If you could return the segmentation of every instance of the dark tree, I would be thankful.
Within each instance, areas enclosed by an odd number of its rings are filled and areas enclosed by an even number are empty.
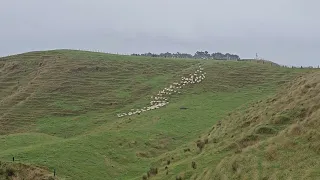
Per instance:
[[[188,58],[203,59],[207,59],[226,60],[241,60],[239,56],[234,54],[227,53],[225,54],[218,52],[210,54],[208,51],[196,51],[194,55],[189,54],[187,53],[183,53],[179,52],[173,53],[168,52],[164,53],[157,54],[149,52],[148,53],[140,54],[130,54],[133,56],[140,56],[155,57],[174,58]]]

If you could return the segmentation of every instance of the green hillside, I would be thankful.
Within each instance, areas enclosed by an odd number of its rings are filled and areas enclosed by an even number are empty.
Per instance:
[[[55,169],[60,179],[141,179],[150,168],[158,168],[158,173],[148,179],[174,179],[180,175],[182,179],[222,179],[254,177],[256,179],[266,176],[271,169],[277,167],[285,169],[290,174],[289,168],[278,163],[293,154],[278,153],[276,160],[266,163],[264,159],[259,158],[274,139],[286,135],[280,135],[294,122],[291,117],[304,118],[279,105],[288,101],[294,108],[295,98],[303,98],[292,94],[291,100],[288,96],[296,89],[294,85],[288,90],[270,100],[282,87],[298,77],[309,75],[312,71],[308,69],[292,69],[273,66],[269,63],[203,60],[153,58],[115,55],[100,53],[66,50],[55,50],[53,51],[32,52],[1,58],[0,65],[0,161],[9,162],[14,155],[16,162],[46,167],[51,172]],[[204,68],[205,78],[202,82],[186,85],[179,94],[168,95],[169,104],[161,108],[129,116],[118,118],[117,114],[149,106],[151,98],[164,88],[195,72],[200,66]],[[304,177],[316,177],[318,172],[310,167],[303,169],[297,165],[292,167],[311,172]],[[204,143],[207,137],[208,141],[200,153],[195,143],[200,137]],[[281,120],[284,115],[285,123],[266,125],[272,118]],[[306,149],[308,157],[313,157],[314,167],[319,154],[312,154]],[[315,100],[312,112],[320,108]],[[264,130],[257,130],[258,125],[266,126]],[[301,177],[302,174],[297,172],[292,178]],[[191,167],[192,161],[196,163],[196,170]],[[279,172],[273,178],[284,177]],[[273,148],[278,152],[278,144],[276,144]],[[304,94],[307,99],[313,95]],[[317,143],[309,145],[317,148]],[[245,162],[234,165],[233,162]],[[293,162],[300,161],[297,157]],[[273,133],[263,133],[269,130]],[[312,74],[315,78],[319,74]],[[298,146],[289,146],[294,149]],[[243,166],[246,163],[252,166]]]
[[[200,180],[223,179],[306,179],[315,180],[320,178],[320,109],[320,71],[299,77],[293,81],[277,94],[266,99],[249,104],[249,108],[239,109],[228,115],[201,136],[190,143],[169,153],[159,156],[157,162],[153,165],[163,170],[152,179],[189,179]],[[174,161],[170,165],[166,164],[165,160],[174,157]]]

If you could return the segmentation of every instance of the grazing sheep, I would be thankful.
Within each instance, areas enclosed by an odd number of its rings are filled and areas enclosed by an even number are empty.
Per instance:
[[[174,93],[182,94],[180,93],[182,92],[175,90],[177,89],[181,89],[185,86],[189,84],[194,84],[202,82],[205,78],[206,72],[203,72],[204,69],[199,64],[199,69],[196,70],[194,74],[189,74],[189,76],[187,77],[181,77],[181,81],[179,83],[175,82],[171,84],[167,89],[167,87],[157,93],[156,96],[150,96],[151,100],[150,102],[150,106],[146,107],[144,107],[141,109],[131,109],[131,111],[127,113],[117,114],[117,117],[131,116],[132,115],[139,114],[140,116],[140,113],[156,109],[158,109],[165,106],[169,104],[168,97],[170,95]]]

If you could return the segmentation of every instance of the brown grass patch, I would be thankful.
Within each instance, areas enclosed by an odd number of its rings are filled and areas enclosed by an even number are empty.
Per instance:
[[[281,115],[278,115],[274,118],[272,122],[275,124],[284,124],[288,123],[291,119],[288,115],[283,114],[279,114]]]
[[[290,135],[296,136],[302,134],[303,130],[303,129],[302,125],[298,124],[294,124],[290,126],[288,133]]]
[[[251,146],[258,142],[259,138],[257,135],[249,135],[243,138],[239,141],[238,140],[238,144],[239,144],[241,148],[245,148],[249,146]]]
[[[234,142],[230,144],[223,150],[230,151],[234,151],[236,153],[240,153],[242,151],[240,145],[238,143]]]
[[[258,127],[255,131],[255,133],[260,134],[275,134],[276,132],[276,130],[271,127],[267,126],[262,126]]]
[[[233,173],[235,173],[239,170],[240,166],[239,162],[236,160],[234,160],[231,164],[231,168]]]
[[[296,144],[293,140],[285,138],[286,139],[283,139],[282,143],[281,141],[281,146],[285,149],[293,148]]]
[[[311,149],[316,153],[320,155],[320,141],[316,142],[314,142],[309,144],[309,148]]]
[[[273,145],[269,146],[268,146],[265,152],[265,155],[266,159],[271,161],[276,159],[277,155],[277,150],[275,146]]]
[[[181,174],[176,176],[176,180],[184,180],[185,178],[184,179],[184,174]]]
[[[205,138],[204,141],[205,144],[208,144],[209,142],[208,138]]]
[[[53,177],[50,176],[48,170],[40,168],[40,167],[24,165],[19,163],[17,164],[6,163],[0,162],[0,179],[4,179],[21,180],[49,180],[53,178]]]
[[[151,157],[150,153],[146,152],[137,152],[136,155],[138,157],[146,158],[150,158]]]
[[[244,128],[250,126],[250,124],[253,122],[249,121],[247,121],[243,123],[239,126],[242,128]]]

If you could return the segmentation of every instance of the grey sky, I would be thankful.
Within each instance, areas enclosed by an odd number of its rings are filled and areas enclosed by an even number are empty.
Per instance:
[[[320,64],[320,59],[314,55],[320,51],[320,24],[319,20],[320,14],[320,1],[316,0],[202,0],[92,0],[56,0],[52,1],[38,0],[0,0],[0,56],[34,50],[69,48],[76,49],[93,49],[107,52],[122,53],[163,52],[184,52],[193,53],[197,50],[207,50],[211,52],[227,52],[239,54],[243,58],[253,58],[256,52],[262,57],[282,64],[293,65],[311,65],[315,66]]]

